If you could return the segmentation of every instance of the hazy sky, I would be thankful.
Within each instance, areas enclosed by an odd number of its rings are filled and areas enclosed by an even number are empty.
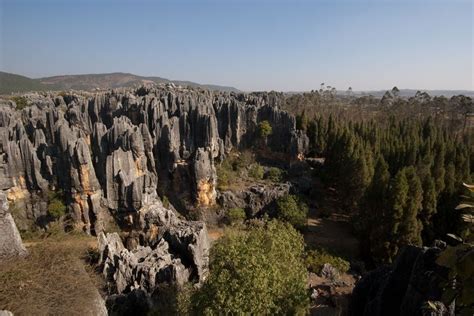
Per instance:
[[[395,85],[401,88],[430,89],[474,89],[473,42],[473,0],[423,0],[283,1],[136,1],[82,0],[44,1],[0,0],[0,70],[35,77],[63,74],[123,72],[208,83],[231,85],[243,90],[304,90],[317,89],[322,81],[343,91],[351,85],[354,90],[387,89]]]

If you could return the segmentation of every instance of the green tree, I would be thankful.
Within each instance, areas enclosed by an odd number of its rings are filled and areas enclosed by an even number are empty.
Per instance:
[[[244,230],[230,232],[216,242],[211,251],[210,275],[202,287],[193,298],[194,312],[203,315],[245,315],[305,315],[308,307],[308,299],[306,291],[307,273],[303,259],[304,242],[302,236],[290,225],[273,220],[263,225],[254,226]]]
[[[227,216],[226,214],[227,219],[231,224],[242,223],[246,218],[246,214],[244,209],[242,208],[232,208],[227,211]]]
[[[272,127],[269,121],[265,120],[261,122],[260,122],[258,126],[258,132],[260,137],[264,139],[265,139],[272,134]]]
[[[22,96],[15,96],[10,99],[15,102],[17,111],[18,110],[21,110],[27,107],[28,106],[28,102],[26,98]]]
[[[264,169],[260,164],[256,163],[255,163],[251,165],[249,170],[248,171],[248,175],[253,178],[259,180],[263,179],[264,173]]]
[[[303,202],[295,195],[286,195],[277,199],[277,218],[287,222],[298,228],[303,228],[306,224],[308,209],[307,205]]]
[[[418,217],[422,207],[423,194],[422,189],[421,182],[413,166],[411,166],[404,169],[409,189],[409,194],[408,194],[405,207],[403,211],[403,216],[400,223],[398,240],[399,246],[412,245],[422,246],[421,236],[422,224]]]
[[[400,232],[400,225],[404,215],[404,210],[406,206],[409,190],[408,182],[405,171],[402,168],[396,175],[389,192],[390,198],[390,204],[391,208],[387,215],[387,220],[389,224],[389,228],[385,238],[384,248],[386,249],[383,260],[390,262],[396,255],[398,251]]]
[[[66,206],[63,201],[63,196],[61,191],[51,191],[49,192],[48,193],[48,208],[47,206],[48,214],[55,220],[60,218],[65,215],[66,211]]]
[[[358,228],[363,239],[369,241],[368,248],[365,248],[364,251],[370,251],[370,255],[376,260],[384,256],[384,250],[383,245],[381,242],[386,234],[385,230],[387,229],[386,216],[389,182],[390,184],[390,174],[388,170],[388,165],[382,156],[379,156],[376,164],[373,178],[366,194],[364,203],[359,211]]]
[[[308,126],[308,119],[306,115],[304,109],[301,114],[296,116],[296,128],[300,130],[306,131]]]
[[[423,177],[422,183],[423,191],[422,210],[420,214],[420,218],[423,226],[423,235],[426,241],[433,239],[432,217],[436,214],[437,210],[437,199],[435,183],[433,178],[428,174]]]

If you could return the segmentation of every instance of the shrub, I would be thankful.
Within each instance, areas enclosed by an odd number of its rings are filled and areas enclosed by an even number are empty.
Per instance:
[[[261,226],[250,227],[245,230],[237,230],[231,231],[223,237],[216,241],[211,251],[210,275],[202,287],[192,298],[195,313],[199,315],[265,315],[269,314],[280,315],[302,315],[306,314],[308,303],[308,298],[306,290],[307,273],[302,258],[304,243],[303,238],[291,225],[273,220]]]
[[[341,273],[345,273],[349,270],[350,266],[349,262],[339,257],[329,254],[326,250],[322,249],[318,249],[316,250],[310,250],[306,252],[305,257],[305,262],[307,269],[311,272],[315,273],[320,274],[323,267],[325,263],[329,263]]]
[[[275,167],[271,167],[267,172],[265,175],[265,178],[270,180],[274,182],[279,182],[282,180],[283,176],[283,171],[280,169]]]
[[[165,195],[163,195],[162,200],[163,207],[168,208],[169,208],[170,204],[168,197]]]
[[[255,162],[255,158],[252,152],[247,150],[239,154],[238,156],[231,159],[231,163],[233,168],[233,170],[238,172],[244,168],[245,168]]]
[[[305,226],[308,212],[308,208],[306,204],[300,200],[297,196],[293,195],[285,195],[287,196],[280,197],[277,201],[277,217],[282,220],[286,221],[298,228]]]
[[[65,215],[66,211],[66,206],[63,201],[62,194],[59,190],[58,192],[51,191],[48,194],[48,214],[53,218],[56,220]]]
[[[259,180],[263,179],[264,173],[264,169],[260,164],[256,163],[255,163],[251,165],[249,171],[248,170],[248,175],[253,178]]]
[[[15,102],[17,111],[18,110],[21,110],[27,107],[28,103],[26,98],[21,96],[15,96],[10,99]]]
[[[170,284],[165,283],[158,286],[153,293],[154,301],[153,309],[148,313],[149,316],[168,315],[191,315],[192,310],[191,301],[192,294],[195,290],[191,284],[187,283],[181,286]]]
[[[228,163],[225,162],[227,161],[223,161],[220,165],[218,165],[216,169],[217,175],[217,188],[221,190],[224,190],[230,183],[231,178],[232,180],[232,169],[228,169]]]
[[[240,223],[244,221],[246,218],[246,214],[244,209],[242,208],[230,208],[227,213],[227,217],[228,221],[232,224],[236,223]]]
[[[272,127],[269,122],[270,121],[265,120],[261,122],[260,122],[258,126],[258,128],[259,136],[262,138],[266,138],[272,134]]]

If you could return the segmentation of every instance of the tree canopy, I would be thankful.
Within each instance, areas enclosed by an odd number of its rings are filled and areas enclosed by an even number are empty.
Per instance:
[[[304,315],[307,309],[308,301],[306,290],[306,283],[307,273],[303,259],[304,243],[302,235],[290,225],[275,220],[271,220],[263,224],[250,226],[244,230],[237,230],[229,233],[217,241],[211,250],[210,276],[201,289],[195,294],[194,301],[195,313],[211,315],[228,314],[239,315],[243,314],[260,315],[266,314],[281,315]]]

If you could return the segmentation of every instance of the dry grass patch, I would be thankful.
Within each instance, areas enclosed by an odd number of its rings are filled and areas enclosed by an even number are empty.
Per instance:
[[[95,246],[95,238],[91,237],[74,235],[65,235],[60,238],[58,237],[30,242],[28,247],[29,255],[24,258],[14,259],[0,263],[0,307],[11,311],[16,315],[93,315],[95,303],[99,298],[97,288],[100,284],[100,278],[93,273],[93,267],[87,264],[87,257],[94,253],[90,248]]]

